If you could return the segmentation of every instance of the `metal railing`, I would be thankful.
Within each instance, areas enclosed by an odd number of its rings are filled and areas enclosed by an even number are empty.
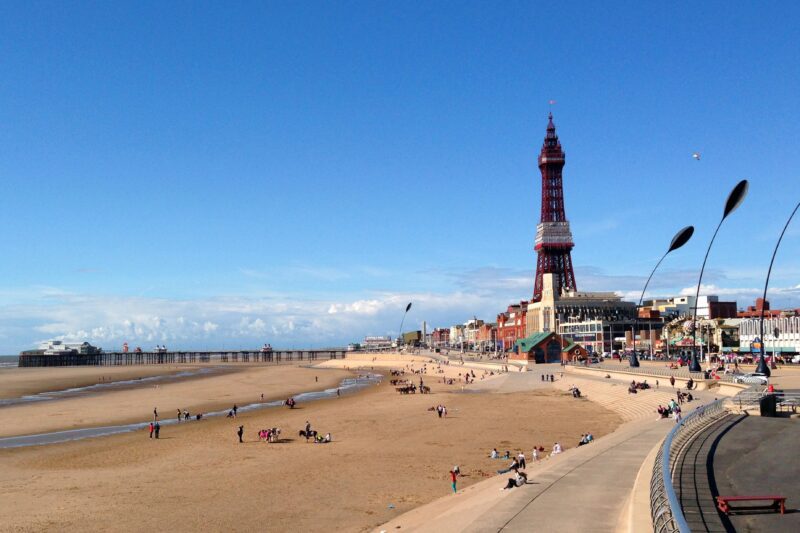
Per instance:
[[[687,523],[673,485],[672,479],[673,467],[681,451],[698,432],[728,413],[724,405],[727,399],[721,399],[698,408],[687,416],[668,433],[659,449],[653,468],[653,473],[650,486],[650,495],[651,515],[654,533],[690,533],[690,529]]]

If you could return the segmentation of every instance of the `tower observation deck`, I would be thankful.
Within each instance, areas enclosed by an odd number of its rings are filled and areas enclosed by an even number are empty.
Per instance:
[[[541,301],[543,288],[543,274],[554,273],[554,294],[558,297],[564,290],[571,291],[577,290],[570,253],[574,245],[568,221],[565,214],[562,180],[562,170],[565,164],[565,156],[558,138],[551,112],[543,145],[538,160],[538,165],[542,178],[541,220],[537,227],[534,249],[537,253],[537,265],[532,303]]]

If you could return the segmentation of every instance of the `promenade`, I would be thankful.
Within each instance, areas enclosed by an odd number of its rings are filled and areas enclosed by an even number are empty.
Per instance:
[[[627,394],[628,382],[573,373],[568,371],[552,385],[542,383],[540,375],[545,372],[560,376],[561,366],[538,365],[530,372],[510,373],[482,387],[498,386],[496,392],[520,390],[525,387],[538,388],[544,385],[565,391],[574,384],[579,387],[584,397],[575,401],[594,401],[618,413],[626,422],[616,431],[588,445],[569,449],[559,456],[528,467],[529,482],[526,486],[508,491],[501,491],[508,476],[500,475],[467,488],[458,494],[445,497],[407,513],[376,529],[387,532],[399,528],[404,531],[522,531],[555,529],[589,531],[637,530],[637,522],[630,522],[627,509],[640,469],[653,448],[659,443],[674,424],[671,419],[658,419],[655,408],[673,398],[675,390],[668,384],[634,394]],[[700,390],[696,401],[684,407],[686,412],[714,398],[712,393]]]

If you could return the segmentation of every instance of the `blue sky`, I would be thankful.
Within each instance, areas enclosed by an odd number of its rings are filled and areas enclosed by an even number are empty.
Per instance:
[[[128,343],[177,347],[322,346],[396,331],[406,301],[415,302],[406,324],[448,325],[475,316],[491,319],[510,302],[530,297],[535,259],[532,246],[539,209],[540,176],[536,164],[551,98],[558,132],[567,155],[564,177],[566,208],[576,243],[573,255],[579,289],[635,293],[676,230],[694,223],[695,240],[668,259],[651,285],[653,294],[674,295],[692,286],[729,189],[742,178],[751,180],[750,197],[723,227],[709,259],[706,290],[748,305],[761,289],[771,250],[786,219],[798,200],[800,53],[799,7],[794,3],[690,2],[651,3],[537,2],[357,2],[277,4],[33,2],[0,5],[0,230],[0,353],[14,353],[47,338],[87,339],[108,349]],[[771,297],[775,305],[800,307],[800,221],[795,221],[785,238],[773,274]]]

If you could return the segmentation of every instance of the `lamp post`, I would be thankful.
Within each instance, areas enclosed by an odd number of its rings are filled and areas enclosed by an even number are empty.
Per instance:
[[[697,309],[699,297],[699,293],[705,266],[711,248],[723,221],[742,203],[747,193],[749,185],[747,180],[741,180],[733,189],[730,193],[726,201],[722,217],[714,233],[707,249],[701,269],[697,287],[693,312],[692,331],[693,338],[692,353],[692,358],[689,367],[689,372],[700,372],[701,368],[696,351],[697,313]]]
[[[646,290],[652,277],[660,264],[669,253],[683,246],[689,241],[693,234],[694,230],[694,226],[687,226],[680,230],[673,238],[667,251],[662,256],[655,266],[647,280],[642,291],[638,305],[635,312],[634,323],[632,335],[633,347],[633,352],[629,359],[629,363],[630,367],[639,367],[640,365],[636,353],[636,331],[638,324],[638,309],[641,307]]]
[[[404,320],[408,312],[412,306],[412,302],[409,302],[406,308],[403,316],[401,322],[399,330],[398,339],[398,352],[399,350],[400,339],[402,338],[402,330],[404,322]]]
[[[761,339],[760,356],[756,371],[763,374],[768,377],[772,374],[765,360],[764,322],[764,306],[762,305],[760,316],[760,331]],[[774,249],[768,270],[762,300],[766,301],[767,290],[773,264],[780,244],[787,228],[793,217],[800,207],[800,201],[795,207],[790,216],[785,224]],[[774,354],[773,361],[774,363]]]

